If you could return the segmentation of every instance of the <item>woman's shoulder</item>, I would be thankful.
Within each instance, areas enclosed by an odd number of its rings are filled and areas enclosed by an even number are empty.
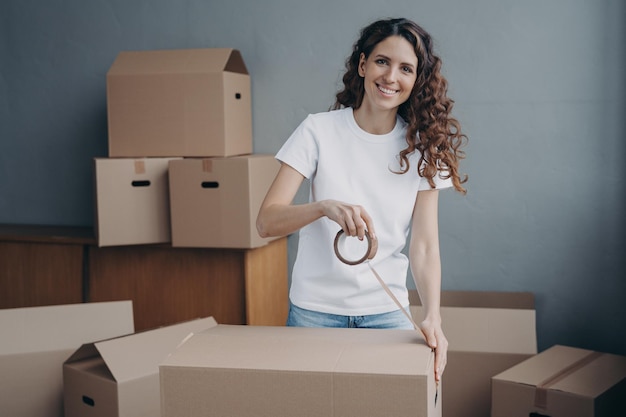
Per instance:
[[[342,108],[342,109],[323,111],[324,112],[312,113],[306,117],[305,122],[312,123],[320,123],[324,124],[344,120],[349,110],[351,113],[352,109],[350,108]]]

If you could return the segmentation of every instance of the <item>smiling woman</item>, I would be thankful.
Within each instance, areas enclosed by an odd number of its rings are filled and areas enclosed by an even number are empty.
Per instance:
[[[336,96],[336,102],[331,111],[309,115],[291,135],[275,157],[281,162],[281,167],[261,207],[257,220],[258,233],[263,237],[289,234],[299,230],[298,250],[292,274],[288,325],[325,327],[335,323],[367,323],[367,327],[415,329],[411,318],[404,313],[409,304],[406,281],[409,264],[425,310],[419,327],[428,345],[436,349],[435,378],[440,379],[447,360],[447,340],[442,330],[440,311],[441,273],[437,218],[438,190],[453,187],[462,193],[464,179],[458,175],[458,164],[463,155],[459,149],[465,140],[458,122],[450,116],[453,101],[446,96],[447,84],[440,72],[441,61],[432,51],[432,38],[420,27],[408,19],[390,19],[375,22],[363,29],[346,63],[346,72],[343,78],[344,88]],[[356,237],[378,248],[366,264],[344,260],[332,248],[339,229],[345,237]],[[293,200],[304,178],[310,179],[310,201],[305,204],[294,204]],[[370,272],[371,265],[386,279],[381,283]],[[410,232],[411,238],[408,258],[403,252]]]

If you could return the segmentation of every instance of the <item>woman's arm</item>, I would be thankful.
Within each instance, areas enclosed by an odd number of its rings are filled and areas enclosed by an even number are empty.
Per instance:
[[[345,203],[334,200],[326,200],[304,204],[292,205],[293,200],[305,177],[290,166],[283,163],[261,206],[256,223],[258,232],[261,237],[282,236],[292,233],[322,217],[326,216],[337,223],[348,235],[363,238],[366,228],[375,239],[375,233],[371,219],[366,210],[359,206]]]
[[[441,282],[441,269],[439,245],[438,216],[438,190],[418,191],[413,215],[409,253],[411,270],[423,307],[424,315],[420,328],[429,346],[435,349],[435,375],[437,381],[441,379],[447,360],[448,342],[442,330],[440,310]]]
[[[293,205],[291,204],[304,178],[304,176],[290,166],[282,163],[279,171],[268,192],[262,204],[257,217],[256,225],[260,236],[265,237],[286,235],[292,233],[322,216],[322,212],[319,204],[313,204]]]

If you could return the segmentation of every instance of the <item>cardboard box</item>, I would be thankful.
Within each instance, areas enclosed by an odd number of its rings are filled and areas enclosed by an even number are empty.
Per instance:
[[[492,417],[541,417],[545,416],[556,417],[609,417],[626,416],[626,357],[565,346],[556,345],[493,377]]]
[[[202,416],[227,417],[305,417],[375,417],[410,417],[441,416],[441,400],[434,378],[434,354],[424,343],[419,332],[404,330],[310,328],[218,325],[212,329],[193,335],[160,365],[161,391],[163,417],[197,417]]]
[[[517,292],[443,291],[441,303],[442,326],[449,343],[448,361],[443,377],[443,396],[445,400],[442,411],[444,417],[484,417],[489,415],[491,406],[491,377],[532,356],[537,353],[535,306],[533,293]],[[422,320],[422,314],[417,291],[411,291],[410,296],[412,314],[417,323]]]
[[[63,363],[81,344],[102,338],[118,336],[134,332],[132,301],[119,301],[115,302],[91,303],[8,309],[0,310],[0,331],[2,335],[0,339],[0,416],[23,417],[41,416],[56,417],[63,417],[63,388],[62,369]]]
[[[131,245],[140,244],[167,243],[171,241],[169,197],[168,165],[169,161],[177,158],[144,158],[140,159],[118,158],[94,158],[96,203],[95,208],[95,229],[98,246]]]
[[[228,156],[252,153],[252,130],[250,78],[240,52],[233,49],[209,48],[205,49],[191,49],[120,52],[107,73],[107,102],[110,157],[193,157]]]
[[[201,159],[186,159],[170,162],[170,196],[172,239],[172,245],[176,247],[254,248],[262,246],[277,237],[261,238],[256,230],[256,218],[263,200],[280,167],[279,162],[271,155],[251,155],[223,158]]]
[[[113,339],[83,345],[63,364],[65,417],[112,417],[121,416],[130,417],[143,416],[158,417],[160,413],[159,364],[191,333],[203,330],[216,325],[215,319],[209,317]]]

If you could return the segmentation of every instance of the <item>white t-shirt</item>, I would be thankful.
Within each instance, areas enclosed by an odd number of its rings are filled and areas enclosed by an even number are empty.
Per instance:
[[[418,175],[416,167],[419,160],[417,151],[410,155],[410,170],[404,174],[399,174],[399,152],[406,147],[406,124],[399,116],[393,130],[388,134],[374,135],[362,130],[355,121],[352,108],[309,115],[292,134],[275,157],[299,172],[310,181],[310,202],[331,199],[363,206],[372,218],[378,240],[378,253],[370,262],[402,304],[408,306],[408,294],[406,286],[408,258],[401,252],[406,245],[417,191],[430,189],[428,181]],[[366,264],[352,266],[342,263],[335,255],[333,247],[334,238],[340,229],[339,224],[324,217],[302,228],[299,233],[298,251],[293,270],[290,297],[292,303],[301,308],[339,315],[361,315],[378,314],[397,310],[397,306],[381,286]],[[451,187],[451,179],[443,180],[437,176],[434,180],[438,189]]]

